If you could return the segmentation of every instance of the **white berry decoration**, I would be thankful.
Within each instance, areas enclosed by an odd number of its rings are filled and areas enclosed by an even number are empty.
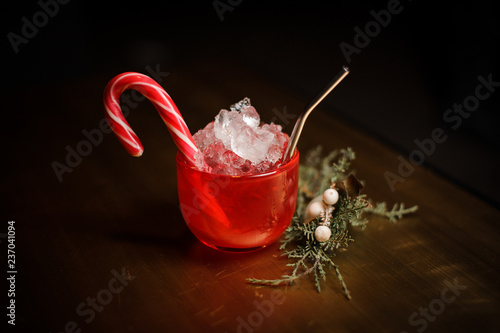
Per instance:
[[[338,202],[339,196],[339,195],[337,191],[333,189],[327,189],[323,194],[323,201],[328,205],[333,205]]]
[[[314,203],[310,204],[308,211],[309,211],[309,216],[310,214],[311,218],[315,218],[319,216],[325,212],[324,206],[322,202],[312,202]]]
[[[318,242],[325,242],[329,240],[331,236],[331,231],[329,227],[320,225],[322,226],[318,226],[315,231],[315,238],[316,238]]]

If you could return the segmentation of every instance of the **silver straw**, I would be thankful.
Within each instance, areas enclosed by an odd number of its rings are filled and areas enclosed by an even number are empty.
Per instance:
[[[344,66],[340,72],[333,80],[329,82],[327,86],[310,102],[304,110],[299,116],[297,120],[291,135],[281,163],[284,164],[292,158],[300,136],[306,120],[309,115],[313,110],[334,88],[348,75],[350,71],[348,67]]]

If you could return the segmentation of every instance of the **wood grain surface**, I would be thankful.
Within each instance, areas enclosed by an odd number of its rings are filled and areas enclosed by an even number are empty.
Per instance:
[[[303,278],[291,286],[273,288],[250,285],[245,282],[246,277],[276,278],[288,272],[277,243],[256,252],[240,254],[218,252],[198,242],[186,226],[178,208],[175,167],[175,146],[152,105],[146,101],[136,101],[128,120],[144,144],[145,152],[141,158],[130,158],[112,134],[97,135],[88,155],[73,163],[72,171],[63,173],[60,182],[53,169],[54,160],[67,165],[68,148],[84,150],[85,133],[94,133],[103,117],[101,100],[104,87],[110,77],[101,76],[74,80],[71,84],[34,86],[12,93],[21,110],[34,110],[40,105],[50,105],[52,109],[43,116],[28,119],[14,118],[15,127],[22,123],[23,133],[8,128],[6,134],[18,144],[4,148],[10,162],[4,172],[2,198],[2,233],[8,220],[15,220],[17,255],[16,329],[20,332],[383,332],[496,332],[500,328],[499,211],[427,169],[421,166],[392,192],[384,177],[386,171],[397,173],[399,153],[332,115],[336,112],[321,106],[310,116],[298,146],[301,153],[322,143],[325,151],[351,146],[358,156],[353,166],[365,183],[365,193],[375,201],[420,206],[419,212],[395,224],[373,216],[365,230],[352,228],[353,243],[334,258],[352,294],[350,302],[344,296],[332,270],[318,294],[310,277]],[[212,61],[178,68],[164,79],[162,85],[175,100],[192,132],[211,121],[219,109],[248,96],[266,122],[277,116],[272,110],[297,114],[307,101],[241,64]],[[347,83],[332,94],[349,94],[356,98]],[[290,119],[283,129],[290,134],[294,119]]]

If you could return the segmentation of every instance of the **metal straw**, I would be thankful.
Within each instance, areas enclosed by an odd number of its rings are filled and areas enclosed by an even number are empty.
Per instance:
[[[313,110],[334,88],[348,75],[350,71],[348,67],[344,66],[340,72],[333,80],[329,82],[327,86],[310,102],[304,110],[299,116],[297,120],[291,135],[285,152],[281,164],[285,164],[285,163],[292,158],[305,122],[308,116]]]

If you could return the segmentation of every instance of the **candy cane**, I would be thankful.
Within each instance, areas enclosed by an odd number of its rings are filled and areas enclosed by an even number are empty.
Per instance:
[[[194,156],[198,149],[188,128],[179,111],[171,98],[167,93],[156,81],[145,75],[133,72],[126,72],[118,75],[111,80],[105,88],[104,97],[105,116],[112,129],[121,143],[130,154],[137,157],[142,155],[144,149],[139,139],[135,133],[131,128],[122,113],[119,102],[120,95],[127,89],[134,89],[138,91],[152,102],[166,125],[176,145],[187,161],[190,165],[194,165],[195,158]]]

